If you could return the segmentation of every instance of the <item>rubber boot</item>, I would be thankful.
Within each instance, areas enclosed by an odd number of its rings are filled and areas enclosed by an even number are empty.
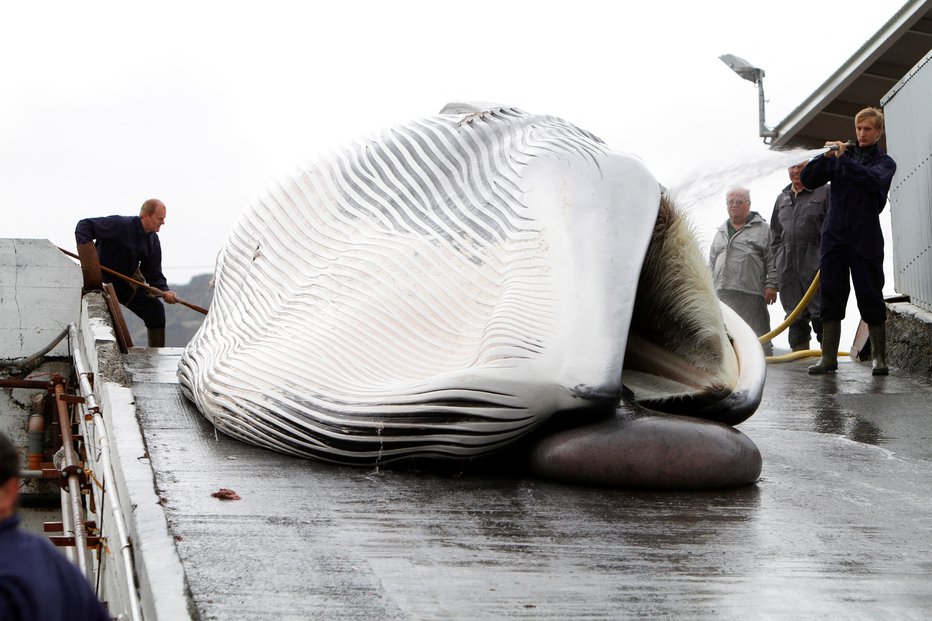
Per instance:
[[[161,348],[165,346],[165,328],[147,328],[148,346],[151,347],[156,347]]]
[[[806,342],[798,344],[792,347],[792,352],[805,351],[810,349],[810,345],[809,341],[806,341]]]
[[[840,341],[841,321],[824,321],[822,328],[822,354],[818,363],[808,368],[808,373],[813,375],[830,373],[834,373],[838,369],[837,358],[838,347]]]
[[[889,374],[888,366],[885,359],[886,349],[885,323],[874,326],[869,326],[869,336],[873,355],[872,370],[872,375],[877,376],[885,376]]]

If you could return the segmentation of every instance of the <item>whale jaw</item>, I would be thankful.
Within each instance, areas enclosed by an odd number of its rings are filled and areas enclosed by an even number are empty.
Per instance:
[[[733,425],[747,419],[755,411],[761,400],[766,372],[762,348],[748,325],[733,311],[717,299],[709,271],[701,257],[698,246],[685,218],[677,212],[669,198],[664,196],[641,273],[626,349],[623,382],[633,394],[633,400],[647,409],[718,421]]]

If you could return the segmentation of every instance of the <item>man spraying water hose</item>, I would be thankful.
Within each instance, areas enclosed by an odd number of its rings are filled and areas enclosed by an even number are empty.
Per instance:
[[[883,112],[875,108],[864,108],[855,117],[857,144],[853,145],[839,141],[827,142],[828,151],[810,161],[799,175],[805,188],[816,189],[831,181],[831,203],[823,227],[820,265],[823,330],[823,355],[819,362],[808,369],[810,374],[832,373],[837,370],[837,352],[849,291],[849,274],[854,286],[857,303],[862,319],[868,324],[873,358],[873,375],[888,375],[888,369],[885,358],[886,340],[885,332],[886,310],[882,293],[884,283],[883,262],[883,240],[879,216],[884,207],[896,166],[894,160],[880,150],[878,143],[883,132]]]

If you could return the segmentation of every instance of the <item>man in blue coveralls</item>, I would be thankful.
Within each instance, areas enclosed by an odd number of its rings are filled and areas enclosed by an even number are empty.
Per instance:
[[[142,205],[139,216],[112,216],[82,219],[76,224],[75,237],[78,245],[95,241],[100,264],[131,278],[138,279],[137,270],[149,285],[163,291],[163,298],[169,305],[178,302],[175,293],[169,290],[166,279],[162,272],[162,256],[158,233],[165,221],[166,206],[157,199],[149,199]],[[165,311],[161,302],[147,292],[109,274],[103,273],[103,281],[112,283],[120,302],[143,320],[146,327],[149,347],[165,347]]]
[[[0,618],[4,621],[110,621],[110,616],[97,598],[88,582],[78,569],[45,538],[19,528],[20,519],[17,512],[20,481],[19,476],[20,457],[12,442],[0,432]]]
[[[826,142],[829,151],[812,159],[801,172],[800,178],[806,188],[815,189],[831,181],[831,203],[823,225],[820,257],[822,316],[823,324],[822,359],[807,370],[811,375],[836,372],[841,321],[844,317],[849,293],[849,272],[861,317],[868,324],[873,360],[872,375],[887,375],[885,326],[886,308],[882,293],[884,283],[883,262],[884,243],[879,216],[885,205],[896,166],[893,159],[879,149],[878,142],[883,132],[884,120],[882,110],[868,107],[862,110],[854,117],[857,143],[852,146],[840,141]]]

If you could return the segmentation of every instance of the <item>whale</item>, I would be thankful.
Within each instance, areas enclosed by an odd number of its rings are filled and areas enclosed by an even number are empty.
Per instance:
[[[749,327],[717,299],[689,221],[638,156],[613,148],[591,133],[557,117],[528,113],[506,104],[450,103],[437,114],[381,129],[300,165],[271,185],[240,214],[217,258],[210,312],[181,356],[177,374],[184,394],[221,434],[275,451],[333,463],[366,466],[454,460],[465,463],[494,459],[554,481],[615,487],[704,489],[751,484],[760,476],[762,458],[752,439],[734,428],[757,410],[765,379],[764,353]]]

